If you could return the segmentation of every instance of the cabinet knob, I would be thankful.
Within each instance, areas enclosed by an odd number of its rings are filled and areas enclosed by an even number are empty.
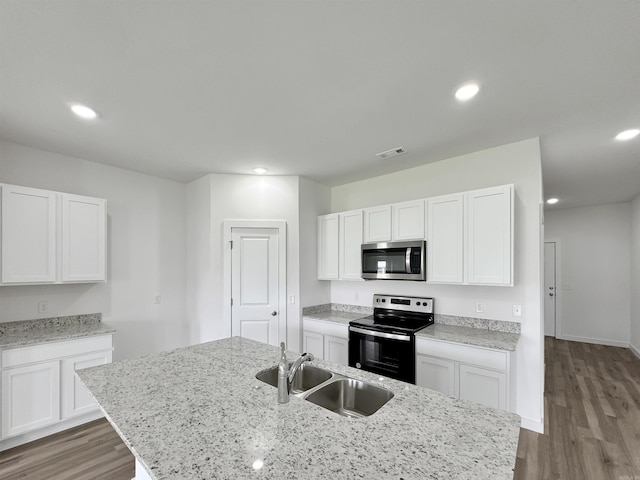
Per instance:
[[[277,311],[273,311],[271,314],[271,316],[277,316]]]
[[[553,297],[555,295],[553,293],[549,293],[549,296]]]

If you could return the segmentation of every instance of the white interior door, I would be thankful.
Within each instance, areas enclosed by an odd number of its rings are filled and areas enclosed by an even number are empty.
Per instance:
[[[284,287],[279,285],[279,234],[277,228],[231,228],[232,250],[231,256],[232,304],[231,310],[232,328],[232,336],[240,336],[273,345],[278,345],[279,311],[279,288]]]
[[[545,242],[544,247],[544,334],[547,336],[556,336],[556,301],[557,297],[556,280],[556,242]]]

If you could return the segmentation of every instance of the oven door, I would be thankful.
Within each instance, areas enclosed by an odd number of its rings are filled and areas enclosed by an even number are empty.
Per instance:
[[[349,366],[361,369],[410,383],[415,384],[415,345],[414,334],[404,334],[388,333],[375,330],[371,330],[355,326],[349,326]]]

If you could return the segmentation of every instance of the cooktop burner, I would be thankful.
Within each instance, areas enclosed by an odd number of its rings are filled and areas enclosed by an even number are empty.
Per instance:
[[[373,330],[388,332],[414,333],[434,323],[433,304],[433,298],[417,297],[406,297],[377,294],[373,298],[374,314],[371,316],[349,322],[351,326],[357,326]]]

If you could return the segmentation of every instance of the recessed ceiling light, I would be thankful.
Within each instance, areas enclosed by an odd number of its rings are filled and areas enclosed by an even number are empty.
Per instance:
[[[633,138],[634,138],[640,134],[640,130],[638,129],[630,129],[622,132],[616,135],[615,139],[618,140],[622,141],[629,140]]]
[[[97,118],[97,113],[91,108],[81,104],[70,104],[70,108],[74,114],[84,119],[91,120]]]
[[[267,169],[263,167],[256,167],[252,170],[257,174],[261,175],[267,172]]]
[[[476,96],[480,88],[478,84],[473,82],[468,82],[458,87],[455,93],[456,99],[463,102],[467,101]]]
[[[555,204],[559,202],[559,199],[557,198],[550,198],[546,200],[547,204],[551,204],[551,205]]]

